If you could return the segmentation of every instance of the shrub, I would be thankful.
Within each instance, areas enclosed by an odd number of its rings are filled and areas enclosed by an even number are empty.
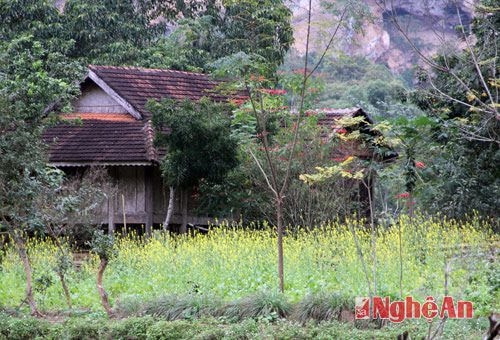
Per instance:
[[[67,339],[76,340],[88,340],[101,339],[106,333],[108,329],[107,323],[102,319],[89,319],[71,319],[67,321],[63,324],[64,330],[63,338]]]
[[[110,326],[109,335],[108,337],[111,339],[145,339],[147,336],[148,329],[151,328],[155,321],[152,317],[147,316],[143,317],[134,317],[118,321],[114,323]]]
[[[302,326],[297,324],[286,321],[281,322],[277,322],[274,329],[272,329],[272,338],[277,339],[309,339],[314,338],[307,335],[308,328]]]
[[[267,291],[262,291],[257,293],[230,303],[225,306],[223,313],[225,316],[233,320],[241,320],[247,318],[261,318],[268,319],[269,321],[273,321],[279,317],[285,317],[291,312],[291,306],[282,293]]]
[[[193,339],[200,340],[215,340],[219,339],[226,338],[226,333],[224,328],[219,324],[209,325],[203,324],[202,331],[201,329],[200,333],[196,334]]]
[[[199,325],[186,321],[180,320],[175,321],[160,321],[154,324],[148,329],[146,338],[152,340],[154,339],[170,340],[192,339],[200,330]]]
[[[0,313],[0,339],[6,338],[8,334],[9,330],[9,316],[3,313]]]
[[[293,314],[293,318],[303,324],[310,320],[323,321],[340,320],[342,311],[345,310],[354,311],[354,298],[349,298],[336,293],[329,293],[321,292],[323,293],[311,294],[308,295],[295,306]]]
[[[256,320],[252,319],[246,319],[239,323],[231,324],[228,328],[226,333],[226,337],[230,339],[241,339],[260,338],[258,337],[260,330],[260,325]]]
[[[15,340],[18,339],[26,339],[41,338],[45,337],[49,334],[50,330],[50,323],[46,321],[30,317],[22,318],[12,318],[5,315],[0,317],[0,338],[11,339]]]

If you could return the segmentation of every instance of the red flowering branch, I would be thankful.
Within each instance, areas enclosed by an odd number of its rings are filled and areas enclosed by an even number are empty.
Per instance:
[[[427,165],[423,162],[419,161],[415,161],[415,167],[421,169],[425,168],[426,166]]]
[[[286,90],[280,89],[260,89],[260,92],[275,96],[281,95],[285,95],[287,92]]]
[[[402,193],[401,193],[397,195],[396,196],[397,199],[406,199],[410,197],[410,193],[408,192],[404,192]]]

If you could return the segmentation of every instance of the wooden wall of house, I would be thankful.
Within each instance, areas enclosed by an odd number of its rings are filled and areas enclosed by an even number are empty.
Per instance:
[[[117,194],[113,203],[114,205],[113,209],[115,213],[119,217],[116,222],[123,223],[123,212],[125,212],[125,217],[128,223],[144,223],[146,218],[146,201],[145,178],[145,167],[139,166],[131,166],[127,167],[115,167],[113,176],[117,179]]]
[[[89,80],[88,79],[84,85],[83,83],[82,89],[82,93],[79,97],[73,104],[73,112],[78,113],[119,113],[128,114],[124,107],[122,106],[111,97],[103,90],[94,83]]]
[[[163,224],[167,212],[169,195],[169,188],[164,187],[160,171],[158,167],[134,166],[117,166],[109,168],[109,172],[117,185],[117,193],[103,208],[103,214],[104,220],[100,223],[107,224],[111,223],[118,224],[137,224],[148,226]],[[173,224],[182,224],[182,212],[180,192],[176,190],[175,201],[175,207],[171,222]],[[205,225],[209,222],[209,217],[198,216],[194,216],[193,209],[193,202],[188,202],[188,222],[200,225]]]

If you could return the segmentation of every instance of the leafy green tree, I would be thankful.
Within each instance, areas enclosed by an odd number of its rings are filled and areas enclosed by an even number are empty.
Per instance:
[[[75,41],[69,53],[69,57],[80,60],[84,63],[123,65],[139,64],[144,55],[144,51],[148,48],[163,34],[164,26],[159,23],[152,24],[148,13],[150,9],[146,4],[130,0],[121,1],[109,0],[102,1],[98,0],[68,0],[65,5],[62,15],[67,39]]]
[[[44,188],[53,186],[57,180],[47,168],[44,146],[41,139],[41,133],[46,125],[51,111],[55,108],[64,108],[68,102],[78,91],[72,79],[77,79],[81,71],[79,65],[66,58],[67,53],[73,43],[60,39],[61,25],[57,11],[46,2],[41,1],[34,3],[16,2],[2,3],[0,34],[2,38],[0,44],[0,195],[0,220],[15,242],[25,270],[27,280],[26,295],[32,314],[39,314],[33,294],[31,278],[31,267],[25,245],[25,235],[41,225],[33,208],[34,200],[40,195]]]
[[[333,56],[329,55],[318,68],[318,72],[315,77],[324,82],[318,98],[314,105],[318,108],[333,107],[331,108],[361,107],[377,120],[403,116],[414,116],[418,111],[413,104],[407,100],[405,92],[409,90],[402,79],[396,75],[386,66],[372,62],[361,56],[349,56],[337,51]],[[299,62],[303,60],[304,56],[300,56],[295,53],[290,53],[285,63],[280,69],[284,71],[292,71],[300,68]],[[320,57],[315,52],[310,58],[315,61]]]
[[[495,1],[483,0],[477,6],[477,15],[473,21],[471,33],[463,27],[457,27],[465,45],[465,49],[452,54],[446,53],[436,56],[433,60],[434,74],[422,73],[420,80],[420,88],[413,98],[418,105],[427,112],[428,116],[437,122],[432,134],[435,153],[430,166],[431,171],[422,190],[422,198],[426,207],[432,211],[444,212],[449,216],[459,217],[476,210],[482,214],[498,217],[498,208],[500,201],[500,122],[498,88],[498,68],[499,60],[496,47],[500,42],[498,34],[500,15]],[[476,40],[474,45],[470,34],[475,34]]]
[[[222,39],[218,41],[216,52],[219,57],[230,55],[239,52],[257,55],[263,59],[268,67],[271,74],[282,63],[285,55],[293,41],[293,30],[291,26],[292,13],[282,0],[252,0],[234,1],[230,0],[225,2],[226,8],[225,16],[219,18],[219,25]]]
[[[100,262],[97,274],[97,287],[101,300],[102,305],[109,317],[112,317],[114,314],[109,301],[108,295],[103,285],[103,279],[105,270],[110,260],[117,256],[118,251],[116,250],[114,236],[109,234],[104,234],[102,230],[95,230],[92,241],[88,244],[91,246],[92,253],[93,252],[99,256]]]
[[[61,18],[56,8],[47,1],[10,1],[0,3],[0,37],[0,219],[1,223],[15,242],[24,267],[27,280],[26,299],[33,315],[39,314],[33,294],[31,275],[31,267],[25,245],[26,233],[39,229],[43,232],[43,226],[33,203],[49,188],[57,187],[60,178],[47,168],[45,148],[42,142],[41,133],[49,121],[51,112],[55,109],[65,109],[78,90],[74,80],[79,78],[83,70],[78,64],[67,58],[68,52],[72,47],[73,41],[63,39],[64,30]]]
[[[209,183],[219,183],[223,181],[228,172],[237,166],[237,144],[230,132],[230,105],[223,103],[215,103],[206,98],[196,102],[185,100],[181,102],[169,99],[165,99],[159,102],[151,101],[146,105],[153,114],[153,124],[157,131],[155,144],[166,151],[166,155],[161,163],[162,171],[165,183],[171,187],[169,210],[173,209],[173,198],[174,188],[180,189],[183,197],[183,223],[181,227],[181,232],[186,232],[187,216],[187,204],[188,190],[199,185],[202,180]],[[168,217],[163,228],[167,228],[169,223]]]
[[[144,56],[144,61],[148,66],[207,71],[211,71],[215,68],[213,63],[222,58],[239,53],[245,53],[253,56],[266,66],[268,74],[273,74],[282,62],[293,41],[293,30],[291,26],[291,19],[292,13],[282,0],[252,0],[234,1],[222,1],[221,6],[213,5],[211,1],[206,1],[207,7],[203,10],[189,11],[185,18],[177,22],[177,26],[171,33],[154,44]]]

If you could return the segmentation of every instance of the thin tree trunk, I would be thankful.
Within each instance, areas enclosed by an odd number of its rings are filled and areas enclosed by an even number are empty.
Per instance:
[[[349,228],[353,236],[354,241],[357,252],[360,260],[367,284],[368,291],[370,298],[370,302],[374,294],[371,288],[371,282],[369,278],[369,274],[368,271],[362,250],[357,237],[355,228],[349,222],[348,224]]]
[[[115,212],[114,211],[114,205],[115,201],[113,196],[109,197],[108,198],[108,233],[109,235],[113,235],[115,230],[114,217]]]
[[[63,273],[58,273],[59,278],[64,292],[65,298],[69,308],[71,309],[72,307],[71,299],[69,290]]]
[[[280,291],[284,293],[284,276],[283,245],[283,235],[284,231],[283,220],[283,201],[281,198],[277,198],[276,201],[277,225],[277,229],[278,237],[277,235],[278,258],[278,267],[279,287]]]
[[[180,233],[187,233],[187,226],[188,202],[188,193],[187,189],[182,189],[181,193],[182,217],[182,222],[180,230]]]
[[[63,271],[62,268],[57,268],[56,272],[60,280],[64,293],[67,304],[70,309],[72,308],[71,297],[69,291],[69,289],[66,283],[65,276]],[[69,256],[63,248],[60,241],[59,240],[59,236],[54,230],[54,229],[50,223],[48,223],[47,228],[54,241],[60,252],[61,256]]]
[[[170,230],[169,226],[173,213],[174,209],[175,195],[175,189],[172,185],[169,188],[169,199],[167,212],[165,220],[163,226],[163,230],[166,231]]]
[[[36,316],[41,316],[41,314],[38,310],[36,302],[34,298],[32,283],[32,270],[30,262],[27,254],[25,242],[23,237],[14,232],[14,240],[20,257],[22,261],[26,277],[26,300],[30,308],[31,315]]]
[[[399,248],[399,256],[400,266],[399,271],[400,269],[399,278],[400,298],[401,300],[403,297],[403,290],[402,286],[403,280],[403,263],[402,244],[402,236],[401,225],[401,221],[398,221],[398,228]]]
[[[370,217],[371,239],[372,245],[373,267],[373,289],[375,296],[377,293],[377,263],[376,240],[376,231],[374,221],[374,215],[372,197],[371,193],[372,181],[371,175],[368,180],[367,187],[369,207]]]
[[[109,301],[108,296],[102,284],[104,272],[106,268],[108,263],[108,259],[101,258],[97,276],[97,287],[101,300],[102,305],[109,317],[113,315],[111,307]]]
[[[410,220],[411,222],[413,219],[414,214],[413,199],[413,191],[410,191],[409,193],[408,202],[407,200],[408,208],[408,212]]]

